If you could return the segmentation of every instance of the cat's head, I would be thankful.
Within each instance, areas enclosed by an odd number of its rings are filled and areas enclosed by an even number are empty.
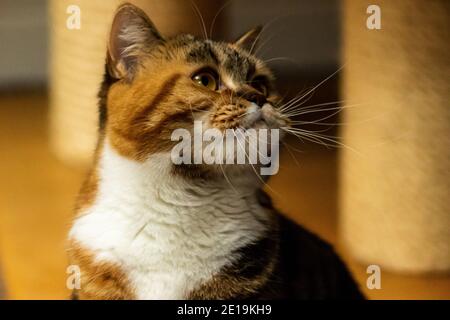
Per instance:
[[[256,28],[248,32],[233,43],[218,42],[197,38],[191,35],[181,35],[171,38],[164,38],[143,11],[132,5],[126,3],[118,9],[114,18],[108,44],[107,65],[107,90],[105,94],[101,112],[103,121],[103,135],[120,155],[142,162],[150,155],[170,152],[177,142],[170,139],[174,130],[181,128],[193,132],[195,120],[203,122],[203,130],[214,127],[223,133],[227,129],[245,128],[279,128],[288,122],[276,109],[279,99],[274,86],[274,77],[263,61],[257,58],[251,53],[262,29]]]

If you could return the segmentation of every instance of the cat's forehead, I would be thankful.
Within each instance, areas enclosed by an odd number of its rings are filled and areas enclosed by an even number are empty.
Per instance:
[[[263,66],[262,62],[254,56],[245,51],[228,43],[209,40],[203,40],[195,38],[192,36],[186,35],[176,39],[175,45],[180,49],[179,51],[187,63],[206,64],[210,64],[218,66],[230,76],[236,80],[241,81],[245,81],[259,68]]]

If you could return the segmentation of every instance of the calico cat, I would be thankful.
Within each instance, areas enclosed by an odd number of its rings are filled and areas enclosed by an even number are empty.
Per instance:
[[[329,245],[279,214],[272,205],[270,199],[262,190],[263,180],[250,165],[173,164],[170,154],[175,143],[170,135],[177,127],[192,130],[194,120],[202,121],[206,127],[222,130],[236,128],[244,125],[248,128],[276,128],[289,125],[289,119],[276,109],[280,101],[273,84],[273,75],[264,63],[250,53],[261,29],[257,28],[248,32],[233,43],[214,42],[183,34],[169,39],[163,38],[143,11],[130,4],[123,4],[117,11],[113,22],[107,49],[106,71],[100,93],[100,119],[98,143],[93,167],[79,195],[76,207],[77,215],[69,235],[69,262],[81,268],[81,287],[73,292],[74,299],[270,299],[292,298],[313,299],[358,299],[362,296],[347,269]]]

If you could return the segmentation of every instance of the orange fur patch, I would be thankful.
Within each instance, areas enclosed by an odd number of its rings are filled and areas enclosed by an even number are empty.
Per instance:
[[[120,267],[108,262],[96,262],[94,254],[76,242],[71,240],[68,251],[71,264],[79,266],[81,273],[81,288],[75,290],[74,294],[78,299],[101,300],[130,300],[136,297],[125,274]]]

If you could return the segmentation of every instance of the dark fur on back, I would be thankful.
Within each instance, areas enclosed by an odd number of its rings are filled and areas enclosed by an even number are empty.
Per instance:
[[[282,215],[278,213],[279,227],[278,234],[279,240],[277,264],[271,278],[264,289],[252,298],[302,299],[322,300],[327,299],[365,299],[344,263],[335,252],[332,246],[315,235]],[[273,209],[270,197],[261,191],[260,202],[265,206]],[[252,259],[264,259],[262,250],[254,252]]]

